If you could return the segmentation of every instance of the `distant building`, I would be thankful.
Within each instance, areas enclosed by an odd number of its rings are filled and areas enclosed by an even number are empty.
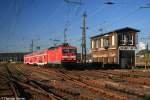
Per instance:
[[[139,52],[141,50],[145,50],[146,48],[146,44],[143,42],[139,42]]]
[[[139,51],[136,55],[136,66],[149,66],[150,68],[150,50],[146,49],[144,50]]]
[[[135,63],[135,52],[137,40],[137,32],[141,32],[139,30],[128,27],[120,29],[119,29],[103,34],[102,34],[95,36],[91,37],[91,52],[92,62],[103,62],[105,64],[118,64],[122,66],[120,67],[124,67],[128,66],[136,64]]]
[[[16,52],[14,53],[0,53],[0,62],[23,62],[23,57],[25,53]]]

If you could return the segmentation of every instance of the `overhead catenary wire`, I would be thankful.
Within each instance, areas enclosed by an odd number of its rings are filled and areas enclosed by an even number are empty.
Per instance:
[[[111,27],[117,23],[117,24],[124,21],[126,19],[138,12],[138,11],[142,9],[141,6],[138,6],[137,8],[130,12],[126,15],[122,17],[118,18],[118,19],[111,22],[105,22],[104,25],[106,27]],[[117,3],[113,3],[111,4],[115,4]],[[119,2],[118,4],[120,4]]]
[[[140,10],[142,9],[140,8],[136,8],[136,9],[129,13],[125,16],[116,20],[117,21],[114,21],[108,25],[111,26],[115,24],[115,23],[119,23],[123,21],[134,14]]]
[[[12,17],[12,21],[9,22],[12,22],[8,24],[10,24],[9,31],[8,33],[12,34],[11,35],[11,39],[13,35],[14,37],[16,32],[15,31],[17,23],[17,20],[19,16],[17,15],[16,10],[17,1],[16,1],[14,2],[13,3],[14,6],[13,7],[14,9],[12,10],[15,10],[15,13]]]
[[[83,5],[82,0],[76,1],[68,0],[64,0],[65,4],[66,3],[68,8],[67,17],[68,21],[67,19],[68,22],[70,18],[69,17],[73,17],[73,13],[72,16],[71,15],[71,5],[72,5],[76,6],[74,8],[75,14],[76,16],[79,11],[80,6]]]
[[[81,1],[83,0],[76,1],[68,0],[64,0],[64,1],[67,5],[68,9],[67,14],[67,19],[65,24],[64,33],[64,43],[68,42],[71,43],[71,40],[68,38],[67,40],[67,36],[66,31],[68,34],[68,30],[69,28],[72,24],[72,22],[71,22],[75,14],[76,17],[77,15],[77,14],[79,11],[79,9],[82,4]],[[72,7],[74,9],[71,9],[71,7]],[[71,6],[75,6],[73,7]],[[72,12],[72,10],[73,10],[73,11]],[[71,20],[71,18],[72,18],[72,19]],[[67,41],[68,40],[70,41]]]
[[[82,0],[75,0],[77,1],[69,0],[64,0],[64,2],[77,5],[81,5],[82,4]]]
[[[10,0],[9,3],[10,3],[8,8],[7,9],[5,13],[9,14],[10,14],[10,11],[11,9],[12,11],[11,12],[13,12],[13,14],[9,20],[10,20],[9,23],[10,27],[9,25],[9,29],[7,33],[11,34],[7,37],[9,39],[7,40],[13,39],[13,36],[14,38],[17,32],[16,29],[18,18],[19,18],[21,13],[22,13],[22,11],[24,8],[24,1],[23,0],[19,1],[21,0],[12,0],[14,1]],[[4,14],[5,18],[6,20],[7,16],[5,16],[7,14]],[[9,46],[9,49],[13,48]],[[16,46],[12,46],[16,48],[18,47]],[[10,44],[9,41],[8,43]],[[2,24],[4,24],[3,22]]]
[[[132,15],[136,13],[137,12],[133,13]],[[130,14],[129,18],[131,16]],[[54,31],[53,33],[55,33]],[[89,17],[88,18],[89,20]],[[128,18],[128,17],[127,16],[127,18]],[[124,18],[123,17],[123,19],[124,19]],[[117,19],[117,21],[118,21],[118,20]],[[121,19],[121,21],[122,21],[122,20]],[[119,22],[120,22],[120,21],[119,20]],[[70,25],[70,22],[69,23]],[[114,23],[113,22],[113,24],[114,24]],[[60,34],[59,33],[59,35],[60,35]]]
[[[92,19],[95,15],[99,13],[105,9],[104,5],[103,5],[99,7],[92,13],[90,15],[89,13],[88,20]],[[80,22],[80,20],[76,21],[73,22],[75,22],[74,25],[81,23]],[[84,10],[85,10],[85,9],[84,8]],[[92,28],[91,27],[91,29],[92,29]],[[90,31],[90,30],[89,29],[89,31]]]
[[[34,4],[35,0],[30,0],[30,2],[25,8],[25,1],[27,0],[14,0],[14,3],[16,16],[20,16],[20,15],[26,7],[28,7]]]
[[[56,20],[55,17],[58,12],[61,12],[59,11],[63,8],[64,4],[63,2],[61,3],[55,8],[53,12],[48,15],[51,16],[47,19],[49,20],[47,21],[41,26],[40,27],[38,31],[40,33],[44,33],[42,32],[44,29],[45,28],[50,25],[47,25],[51,23],[50,22],[52,23],[52,21]],[[45,46],[42,44],[38,45],[41,47],[39,48],[45,48],[46,45],[47,45],[47,47],[51,46],[48,44],[45,45]],[[53,33],[56,35],[56,32],[50,32]],[[43,45],[44,47],[42,47]],[[35,31],[35,33],[36,33],[36,32]]]
[[[20,15],[21,11],[20,4],[22,3],[17,0],[15,0],[14,3],[14,7],[13,7],[15,11],[14,18],[11,25],[9,33],[13,34],[13,37],[16,33],[16,29],[15,31],[17,24],[18,18]],[[12,18],[13,18],[13,17],[12,16]]]
[[[117,23],[119,23],[125,21],[125,19],[126,19],[133,15],[144,8],[150,8],[150,6],[146,6],[140,5],[132,11],[130,12],[125,16],[118,18],[120,19],[115,20],[110,23],[109,23],[105,26],[112,26]],[[145,5],[149,4],[147,3],[145,4],[143,5]]]
[[[48,20],[44,22],[44,24],[40,26],[38,32],[40,33],[44,33],[41,31],[45,31],[43,30],[48,26],[50,26],[48,25],[57,19],[55,18],[57,13],[63,8],[64,4],[63,2],[61,3],[56,7],[52,13],[48,13],[50,14],[47,16],[51,16],[47,18],[49,19]],[[52,32],[50,33],[54,33],[56,32]]]
[[[98,6],[98,10],[97,8],[93,13],[90,14],[88,18],[90,19],[91,18],[102,11],[102,9],[103,11],[105,7],[103,6],[99,7]]]
[[[11,9],[12,11],[12,7],[14,3],[11,1],[10,1],[8,5],[6,11],[5,9],[5,13],[2,13],[4,14],[0,16],[2,17],[0,22],[0,26],[4,24],[4,20],[6,20],[6,18],[7,18],[10,11]]]
[[[126,15],[125,17],[117,19],[115,22],[117,22],[117,23],[121,21],[123,20],[121,19],[127,18],[139,11],[141,8],[139,8],[141,7],[137,8],[131,12]],[[110,25],[114,24],[114,22],[110,24]],[[116,3],[111,3],[114,4]],[[104,24],[106,24],[105,22]]]
[[[71,12],[71,6],[76,6],[75,10],[76,8],[76,10],[82,5],[82,1],[81,3],[82,0],[78,1],[74,2],[76,1],[66,0],[63,1],[67,4],[68,10],[68,18]],[[79,7],[78,8],[78,6],[79,6]]]

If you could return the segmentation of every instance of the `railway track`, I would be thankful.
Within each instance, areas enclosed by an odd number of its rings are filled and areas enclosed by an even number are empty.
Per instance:
[[[77,83],[79,83],[78,85],[89,88],[90,89],[97,92],[100,90],[102,90],[100,92],[104,94],[109,94],[106,96],[111,96],[111,94],[113,98],[114,97],[117,99],[124,99],[126,98],[122,96],[121,98],[121,95],[122,93],[123,95],[124,94],[125,95],[127,94],[133,96],[137,96],[137,97],[142,99],[143,98],[144,100],[145,94],[143,93],[144,92],[137,89],[134,89],[129,86],[120,85],[116,83],[112,82],[105,82],[107,83],[103,86],[106,88],[104,88],[100,86],[102,88],[100,89],[99,86],[94,86],[97,85],[93,82],[90,82],[92,81],[88,79],[90,78],[85,77],[81,76],[83,77],[78,77],[73,75],[73,76],[70,74],[66,74],[66,72],[61,71],[59,72],[63,74],[60,76],[66,76],[69,80],[74,81]],[[110,78],[111,75],[111,80],[112,78],[112,76],[118,77],[115,73],[115,75],[111,73],[110,76],[108,73],[104,73],[103,71],[103,75],[104,75]],[[111,92],[109,91],[114,92],[113,94],[109,93]],[[97,87],[99,90],[98,90],[94,87]],[[124,81],[126,80],[121,80],[121,82]],[[95,84],[96,85],[91,85],[91,84]],[[121,93],[117,95],[118,94],[116,93],[120,93],[121,91]],[[117,81],[118,83],[118,78]],[[120,78],[119,81],[120,83]],[[119,97],[118,95],[120,95],[120,96]],[[82,82],[82,86],[81,84]],[[115,87],[114,85],[115,83]],[[115,91],[112,91],[113,90]]]
[[[105,80],[106,78],[111,80],[115,82],[120,82],[124,83],[124,82],[132,84],[143,85],[150,86],[150,77],[149,79],[150,73],[144,74],[146,75],[140,75],[143,73],[139,73],[135,71],[122,72],[116,71],[111,72],[109,71],[105,72],[107,71],[100,71],[98,74],[98,72],[94,74],[94,72],[92,75],[100,76],[104,76]],[[144,81],[139,81],[142,80]]]
[[[16,99],[22,99],[29,100],[31,99],[36,100],[34,99],[36,97],[37,98],[36,96],[40,97],[41,95],[41,98],[46,98],[47,100],[51,99],[56,100],[64,100],[66,99],[62,97],[51,92],[51,91],[46,91],[45,89],[41,88],[41,86],[36,84],[30,84],[26,82],[24,81],[26,80],[22,80],[20,79],[16,76],[16,72],[12,72],[10,69],[11,66],[6,65],[5,68],[6,68],[5,72],[6,70],[5,76],[7,73],[7,76],[5,77],[8,81],[8,85],[7,88],[9,85],[9,89],[11,89],[11,95],[1,95],[1,98],[6,98],[10,97]],[[6,90],[5,93],[9,93],[10,91],[9,92],[7,91]],[[47,87],[47,90],[50,88],[48,87]],[[33,95],[35,95],[35,96],[33,99]],[[2,80],[3,82],[5,81],[3,80]],[[28,82],[30,81],[29,79]],[[4,91],[2,91],[3,92],[4,94]],[[27,77],[26,79],[28,79]]]
[[[141,92],[137,91],[137,89],[127,89],[131,86],[125,87],[124,87],[121,75],[122,74],[118,73],[100,71],[101,73],[91,71],[91,76],[88,71],[84,71],[84,73],[68,71],[60,69],[39,68],[28,66],[29,67],[22,66],[15,66],[15,68],[16,72],[14,70],[13,72],[18,73],[18,74],[23,76],[26,78],[21,77],[22,80],[18,82],[21,86],[28,88],[33,88],[30,90],[39,91],[40,94],[41,90],[43,93],[48,95],[48,93],[52,94],[48,97],[56,96],[55,99],[58,97],[61,100],[67,99],[70,100],[98,100],[94,97],[91,96],[93,95],[98,96],[102,98],[114,100],[138,100],[144,100],[145,96],[146,95]],[[93,79],[97,77],[98,77],[102,80],[104,79],[109,82],[102,81],[100,82],[94,82]],[[71,87],[77,87],[82,90],[82,92],[80,91],[74,91],[74,89],[71,89]],[[41,75],[43,75],[50,78],[48,80],[44,80],[43,77],[38,77]],[[56,84],[52,84],[51,82],[51,78],[49,77],[53,77],[56,82]],[[70,87],[68,85],[69,88],[64,87],[64,85],[62,84],[70,85]],[[114,77],[118,77],[118,79],[113,79]],[[83,93],[83,91],[84,89],[87,92]],[[60,83],[63,79],[64,83]],[[39,75],[37,76],[35,78],[35,75]],[[118,80],[116,81],[111,81],[113,80]],[[127,83],[130,84],[132,83]],[[118,83],[119,81],[119,85]],[[120,83],[121,81],[121,85]]]
[[[71,89],[66,89],[60,86],[57,86],[53,85],[53,88],[56,88],[53,90],[52,88],[52,91],[56,93],[60,93],[64,95],[64,97],[69,98],[68,100],[94,100],[94,99],[86,97],[87,96],[81,95],[80,94],[80,93]],[[58,77],[60,77],[60,74],[58,74],[58,73],[54,71],[46,70],[45,71],[42,69],[40,70],[39,68],[38,70],[33,68],[32,70],[35,72],[47,74],[51,74],[50,75],[52,74],[50,73],[59,75]],[[46,84],[41,82],[43,80],[39,81],[31,81],[37,84],[39,84],[40,83],[43,88],[43,84]],[[64,75],[63,77],[59,78],[61,79],[65,79]]]
[[[0,98],[6,98],[7,97],[12,98],[10,97],[17,98],[17,96],[18,98],[17,93],[14,86],[10,80],[9,79],[8,73],[3,71],[6,69],[1,66],[3,65],[0,65],[0,81],[1,85],[0,90]]]
[[[22,68],[16,67],[15,70],[14,69],[10,69],[13,70],[15,71],[10,72],[10,70],[7,66],[8,69],[7,69],[9,73],[9,74],[11,77],[11,81],[12,81],[19,86],[19,90],[20,88],[22,92],[24,92],[21,94],[27,94],[26,91],[27,91],[31,90],[47,96],[50,98],[55,98],[57,100],[77,100],[74,98],[77,98],[80,94],[81,93],[75,92],[68,90],[53,86],[49,84],[47,84],[44,82],[41,81],[43,80],[36,80],[27,74],[25,74]],[[28,99],[27,100],[31,98],[28,98],[24,95],[21,95],[26,98]],[[21,75],[24,77],[19,77],[18,74],[18,72],[20,76]],[[25,92],[22,91],[25,91],[23,89],[25,88],[26,89]],[[20,78],[22,79],[17,79]],[[32,96],[32,91],[31,94]],[[20,80],[22,81],[19,81]],[[20,95],[19,96],[20,98]]]
[[[47,70],[42,69],[40,70],[41,69],[35,71],[41,72],[43,73],[43,72],[48,74],[49,73],[57,74],[59,78],[60,76],[61,78],[66,80],[66,81],[75,85],[77,85],[81,87],[82,88],[87,88],[87,90],[92,92],[93,93],[97,93],[99,95],[104,95],[105,97],[106,98],[111,99],[109,98],[113,99],[112,98],[115,100],[115,99],[122,100],[127,100],[127,98],[123,96],[120,95],[122,94],[119,95],[106,90],[106,89],[103,88],[102,90],[102,87],[100,88],[95,87],[89,84],[88,85],[88,81],[85,81],[78,79],[78,77],[66,74],[67,73],[61,70],[57,71],[59,70],[55,71]]]
[[[144,85],[138,82],[139,81],[141,82],[142,79],[138,79],[140,77],[137,77],[137,81],[136,83],[134,79],[133,81],[131,76],[131,80],[128,79],[128,77],[123,77],[122,79],[122,74],[115,73],[111,72],[107,71],[109,72],[100,71],[96,72],[90,71],[90,73],[85,73],[87,72],[85,70],[85,72],[81,74],[82,73],[78,73],[78,75],[82,76],[81,79],[86,79],[84,80],[88,79],[89,81],[90,84],[95,84],[96,87],[101,87],[101,83],[100,82],[102,82],[106,89],[107,88],[114,91],[114,92],[116,91],[126,94],[133,96],[135,96],[141,100],[142,99],[147,98],[148,95],[147,95],[150,91],[150,86],[147,81]],[[103,78],[101,80],[99,83],[97,80],[98,80],[100,79],[96,78],[96,83],[95,81],[93,83],[92,80],[93,80],[92,77],[94,77],[94,81],[96,76],[97,77]],[[90,74],[90,78],[88,77],[89,75]],[[88,82],[88,81],[86,82],[87,84]],[[135,78],[134,76],[133,78]]]
[[[32,69],[33,71],[34,72],[46,74],[49,74],[49,76],[54,75],[54,74],[58,76],[56,77],[59,77],[59,79],[64,79],[67,83],[71,83],[73,87],[78,84],[74,84],[77,83],[72,80],[67,78],[69,78],[70,77],[66,78],[66,75],[64,75],[59,72],[55,70],[51,71],[48,69],[44,70],[46,69],[42,69],[38,68],[38,70],[35,68]],[[76,100],[96,100],[91,98],[90,99],[89,95],[85,94],[87,95],[80,94],[82,95],[76,96],[74,96],[81,93],[79,92],[77,92],[72,89],[67,89],[69,88],[66,89],[65,87],[64,89],[61,83],[58,88],[56,83],[55,87],[59,89],[61,91],[71,94],[76,94],[72,96],[75,97],[79,98]],[[70,100],[72,100],[71,98]]]
[[[95,84],[91,82],[91,79],[90,81],[88,77],[88,80],[86,76],[85,78],[83,77],[78,77],[74,78],[76,77],[69,74],[64,73],[66,72],[60,71],[60,72],[68,77],[72,80],[76,82],[77,83],[82,87],[88,88],[89,90],[93,92],[98,93],[101,95],[105,95],[104,96],[109,98],[110,100],[110,98],[116,100],[114,99],[121,100],[128,100],[128,97],[126,97],[123,95],[124,94],[119,92],[113,91],[111,90],[113,89],[108,88],[107,89],[104,84],[104,87],[100,85],[101,86],[96,86],[96,84],[94,85],[91,84]]]

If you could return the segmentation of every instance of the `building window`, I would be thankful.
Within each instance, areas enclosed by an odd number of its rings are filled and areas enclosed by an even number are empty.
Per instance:
[[[129,34],[127,34],[128,43],[129,45],[133,45],[133,35]]]
[[[94,46],[94,40],[92,40],[92,44],[91,45],[93,50]]]
[[[123,45],[125,45],[127,41],[126,39],[126,35],[124,34],[120,34],[122,35],[119,35],[120,44]]]
[[[102,40],[98,39],[98,45],[99,49],[101,46],[101,41]]]
[[[99,41],[98,40],[94,41],[97,42],[95,44],[97,49],[99,46]]]
[[[123,33],[118,36],[118,40],[120,45],[133,45],[133,35],[129,33]]]
[[[115,38],[113,34],[112,36],[112,46],[116,45],[115,44]]]
[[[101,47],[103,47],[103,38],[101,38]]]
[[[104,47],[106,47],[106,49],[109,45],[109,38],[107,37],[108,38],[104,38],[104,42],[103,43]]]
[[[136,34],[135,36],[135,40],[134,38],[136,44],[138,44],[138,34]]]
[[[99,46],[99,40],[92,40],[91,45],[91,47],[92,49],[100,47]]]

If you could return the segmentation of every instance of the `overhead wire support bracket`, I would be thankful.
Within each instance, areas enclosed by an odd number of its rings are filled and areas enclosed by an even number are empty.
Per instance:
[[[82,31],[82,41],[81,46],[82,46],[81,59],[82,63],[86,63],[86,58],[87,54],[86,47],[86,28],[87,30],[86,24],[86,20],[87,16],[85,11],[83,14],[83,24],[82,22],[83,26],[81,27]]]
[[[64,2],[74,4],[82,5],[82,4],[81,0],[77,1],[65,0],[64,1]]]
[[[141,8],[150,8],[150,3],[146,4],[145,5],[140,7]]]
[[[67,37],[66,33],[68,29],[66,27],[64,30],[64,44],[67,43]]]
[[[142,8],[150,8],[150,7],[139,7]]]

